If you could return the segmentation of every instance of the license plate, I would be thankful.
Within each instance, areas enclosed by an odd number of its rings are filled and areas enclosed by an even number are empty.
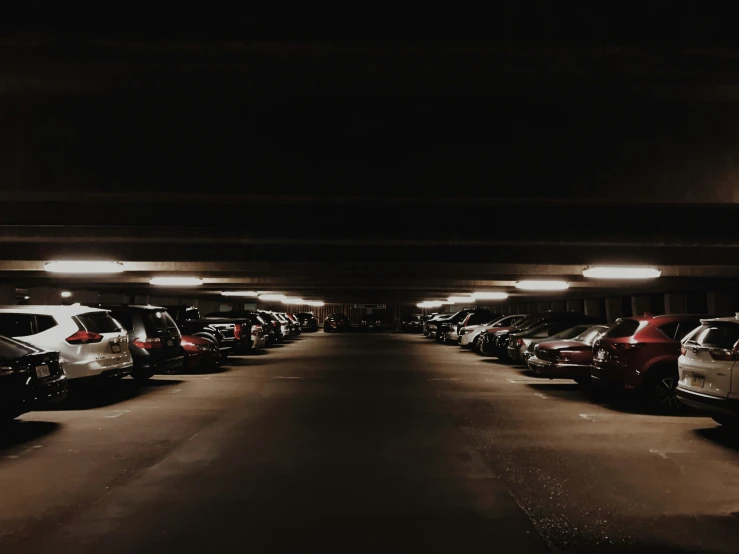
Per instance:
[[[48,365],[40,365],[35,367],[36,377],[38,378],[42,378],[49,377],[50,375],[50,371]]]
[[[606,360],[605,359],[605,351],[601,349],[596,353],[596,359],[600,361]]]
[[[704,387],[705,377],[700,375],[693,374],[690,378],[690,386],[699,388],[703,388]]]
[[[173,346],[174,343],[173,340],[168,340],[167,342],[167,346]]]
[[[119,353],[121,352],[121,348],[120,344],[114,344],[116,343],[112,344],[111,345],[111,349],[112,353]]]

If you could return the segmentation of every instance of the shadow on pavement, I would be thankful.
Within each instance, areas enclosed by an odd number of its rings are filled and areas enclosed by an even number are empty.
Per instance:
[[[60,430],[62,426],[58,423],[42,421],[32,421],[14,420],[0,425],[0,453],[7,449],[15,447],[34,440]]]
[[[701,437],[721,446],[727,448],[737,451],[739,451],[739,434],[736,429],[728,428],[718,424],[715,425],[717,426],[693,430],[695,433]]]
[[[184,381],[176,379],[159,379],[155,377],[141,384],[133,379],[124,379],[117,382],[95,387],[90,386],[72,387],[65,402],[44,408],[43,411],[87,410],[108,406],[138,397],[162,388],[178,385]]]

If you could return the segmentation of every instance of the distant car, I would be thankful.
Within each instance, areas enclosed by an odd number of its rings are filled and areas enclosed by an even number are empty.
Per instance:
[[[401,321],[401,332],[421,332],[423,325],[423,316],[418,314],[403,317]]]
[[[505,328],[511,327],[524,318],[527,314],[516,314],[512,315],[502,316],[479,325],[466,325],[461,328],[458,333],[459,337],[459,345],[463,347],[471,348],[476,351],[478,349],[481,333],[491,330],[498,330]]]
[[[6,337],[0,336],[0,421],[13,419],[27,412],[43,406],[44,404],[63,401],[67,394],[67,380],[59,362],[59,353],[54,351],[46,351],[27,343]]]
[[[435,328],[431,334],[430,332],[430,338],[434,338],[438,342],[446,342],[447,336],[452,329],[456,329],[465,319],[469,313],[474,311],[471,309],[464,309],[456,312],[445,318],[438,318],[435,322]]]
[[[324,323],[324,332],[328,333],[332,331],[345,331],[349,330],[350,326],[350,320],[346,315],[338,313],[328,315]]]
[[[682,403],[709,414],[717,423],[734,428],[739,427],[739,368],[736,363],[739,358],[739,313],[734,317],[707,319],[701,320],[701,324],[682,340],[681,355],[678,360],[679,379],[676,392],[678,400]]]
[[[282,341],[284,338],[282,322],[271,312],[260,310],[256,313],[267,323],[267,330],[269,337],[266,344],[271,345]]]
[[[241,334],[241,329],[236,330],[236,325],[242,325],[228,318],[202,318],[198,307],[183,304],[179,305],[166,305],[165,309],[175,321],[180,331],[184,335],[196,336],[213,341],[218,347],[223,358],[239,349],[239,342],[236,338],[236,334]]]
[[[133,368],[133,362],[129,347],[129,336],[116,320],[112,318],[108,311],[75,304],[70,306],[17,306],[0,308],[0,335],[20,340],[45,351],[58,351],[60,362],[69,382],[78,382],[84,379],[105,380],[121,378],[130,374]]]
[[[102,307],[110,311],[110,315],[124,327],[128,333],[129,339],[129,347],[134,364],[132,375],[135,379],[144,380],[151,378],[155,373],[172,373],[181,369],[184,362],[184,354],[181,347],[181,334],[175,322],[164,307],[145,305],[103,305]]]
[[[365,314],[362,318],[360,324],[360,328],[364,331],[371,331],[378,332],[382,330],[382,322],[379,316],[375,314]]]
[[[426,338],[434,338],[435,340],[438,326],[444,321],[452,317],[455,313],[438,313],[429,318],[425,321],[423,329],[423,333]]]
[[[269,334],[269,323],[267,319],[273,316],[267,316],[265,312],[255,312],[247,310],[231,310],[227,311],[211,312],[206,315],[206,321],[222,322],[224,321],[233,323],[234,345],[234,353],[243,353],[248,352],[254,348],[260,347],[271,342],[270,338],[263,336]],[[279,321],[275,320],[274,326],[279,330],[280,326]]]
[[[466,316],[459,317],[456,322],[448,327],[443,338],[443,342],[447,344],[459,344],[460,336],[459,331],[466,326],[472,326],[484,323],[491,320],[499,318],[501,314],[497,314],[487,309],[481,308],[467,311]]]
[[[528,347],[541,341],[548,340],[566,340],[571,339],[580,334],[590,327],[590,325],[578,325],[569,327],[570,323],[550,323],[511,335],[511,339],[508,348],[508,358],[514,362],[521,362],[526,363],[529,356]]]
[[[298,335],[302,334],[302,327],[299,321],[295,315],[291,313],[285,313],[286,317],[290,320],[291,328],[294,334]]]
[[[593,358],[592,345],[609,327],[605,325],[595,325],[588,328],[578,335],[568,340],[544,340],[534,345],[533,353],[527,360],[528,367],[538,376],[551,378],[572,379],[582,385],[590,382],[591,367]]]
[[[302,330],[312,332],[317,332],[319,328],[319,323],[312,312],[298,312],[296,316],[300,324]]]
[[[622,318],[593,344],[593,366],[591,370],[591,379],[594,385],[635,391],[651,411],[672,412],[678,408],[678,401],[675,393],[678,380],[678,361],[681,351],[681,340],[701,324],[700,320],[708,317],[699,315],[658,315],[645,314],[644,316]]]
[[[209,340],[198,336],[184,335],[181,338],[181,343],[184,353],[184,361],[183,365],[185,370],[199,370],[215,368],[221,361],[220,351],[215,343]]]

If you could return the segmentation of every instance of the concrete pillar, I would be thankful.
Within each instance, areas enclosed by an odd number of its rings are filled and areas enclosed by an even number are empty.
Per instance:
[[[583,300],[567,300],[565,303],[565,311],[584,313],[584,304]]]
[[[537,305],[537,312],[540,313],[548,311],[552,309],[552,303],[547,301],[548,302],[538,302]]]
[[[708,313],[712,315],[723,316],[734,315],[736,298],[733,292],[727,291],[709,291],[707,294],[707,307]]]
[[[605,317],[604,308],[602,301],[602,299],[596,298],[590,298],[584,300],[584,310],[586,315],[590,317],[597,317],[601,318]]]
[[[612,323],[618,318],[623,316],[623,302],[621,297],[613,297],[605,299],[606,318],[608,323]]]
[[[646,312],[653,313],[652,300],[650,295],[635,295],[631,297],[632,314],[635,316],[641,316]]]
[[[15,286],[6,284],[0,284],[0,305],[14,305],[16,301],[15,300]]]
[[[664,295],[665,313],[668,314],[680,314],[687,313],[687,295],[684,293],[668,293]]]

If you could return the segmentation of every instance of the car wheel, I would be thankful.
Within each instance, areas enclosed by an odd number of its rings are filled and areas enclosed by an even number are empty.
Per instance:
[[[647,375],[647,379],[645,387],[645,400],[648,408],[653,412],[667,414],[678,412],[681,406],[676,395],[676,390],[678,379],[678,372],[676,367],[659,367],[652,370],[651,375]]]

